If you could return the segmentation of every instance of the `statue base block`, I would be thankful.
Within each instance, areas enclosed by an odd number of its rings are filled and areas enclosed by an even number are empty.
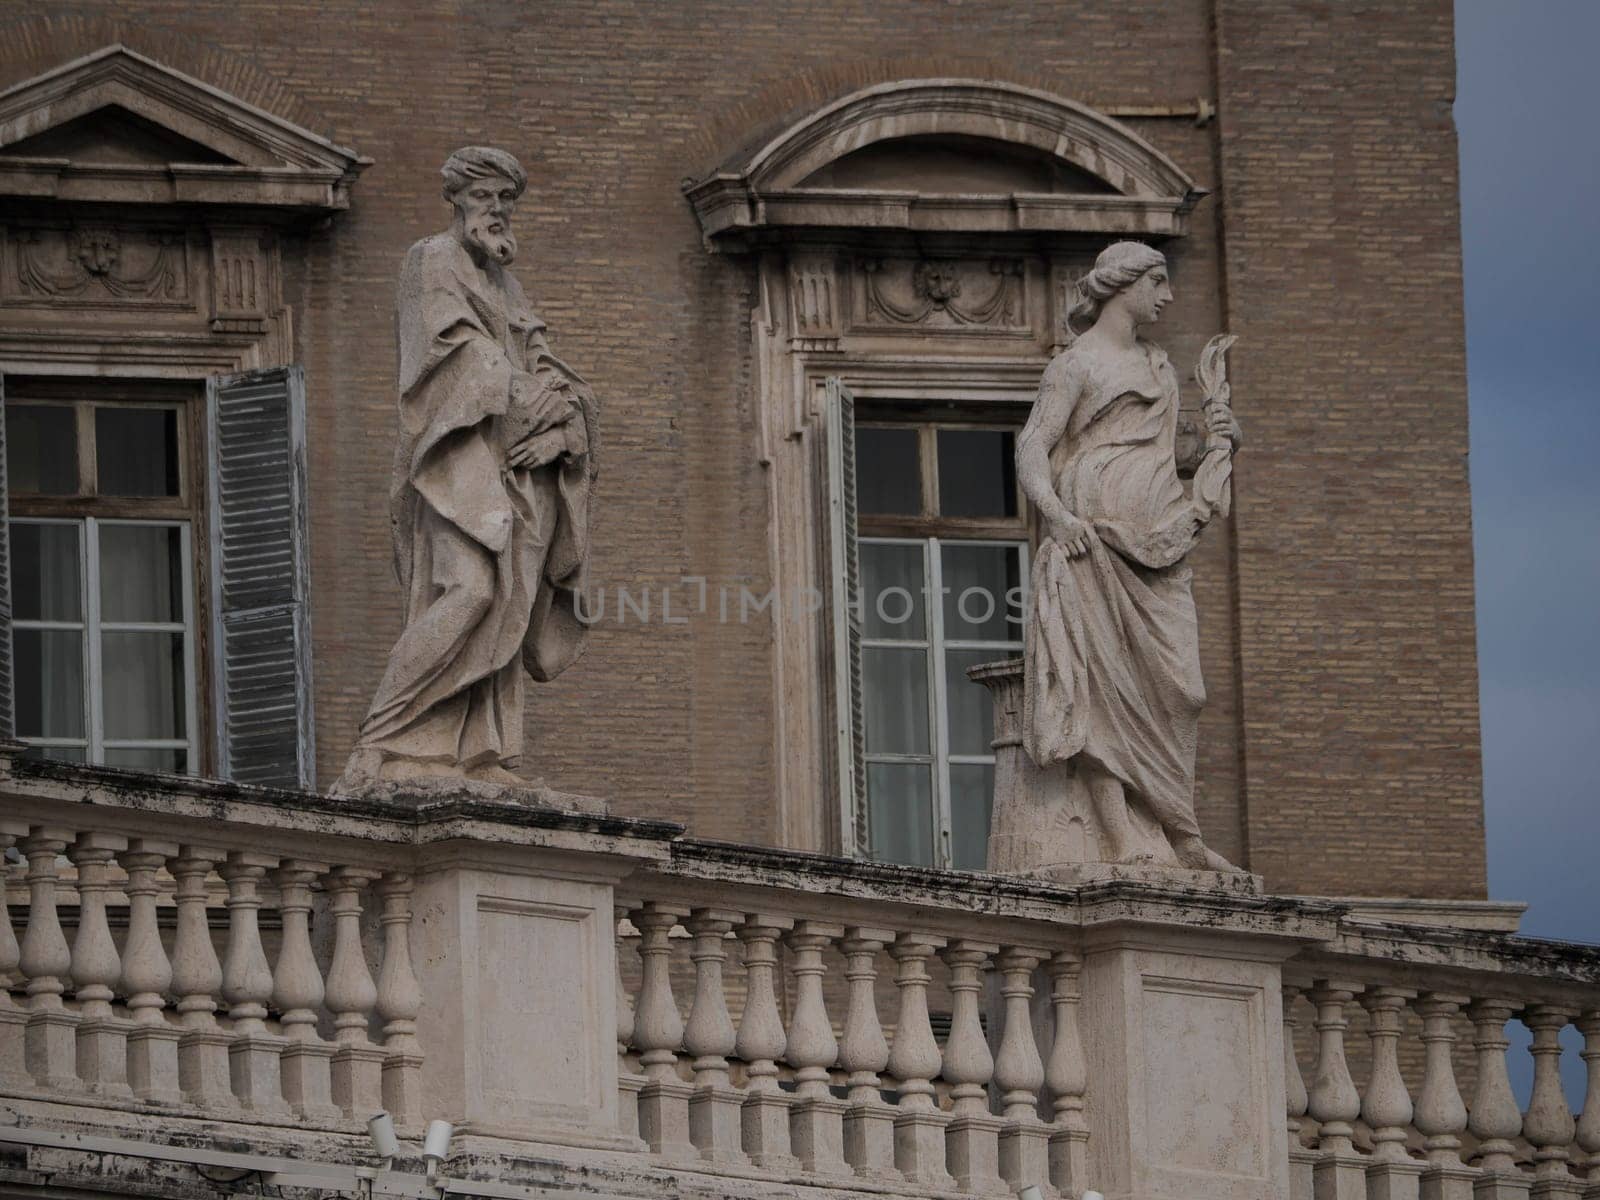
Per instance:
[[[331,794],[365,800],[378,800],[419,806],[455,800],[471,800],[496,804],[509,804],[594,815],[608,815],[610,802],[605,798],[560,791],[534,779],[522,784],[489,782],[461,777],[440,777],[399,779],[366,779],[344,786],[336,785]]]

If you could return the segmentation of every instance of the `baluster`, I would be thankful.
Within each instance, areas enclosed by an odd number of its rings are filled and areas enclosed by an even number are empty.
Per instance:
[[[382,1108],[382,1074],[385,1052],[370,1041],[370,1020],[377,1001],[377,988],[369,970],[361,940],[361,891],[381,874],[373,869],[341,866],[328,873],[324,884],[334,922],[334,949],[325,985],[325,1004],[333,1014],[336,1046],[331,1063],[331,1089],[333,1102],[349,1117],[361,1119]]]
[[[78,872],[79,924],[71,947],[71,973],[79,1009],[76,1033],[76,1064],[79,1083],[98,1094],[125,1100],[133,1095],[126,1076],[127,1025],[113,1013],[112,1002],[121,973],[121,960],[111,935],[106,910],[110,864],[119,850],[127,849],[127,839],[103,833],[81,832],[67,853]]]
[[[792,969],[796,979],[796,1001],[786,1041],[786,1060],[796,1068],[796,1093],[790,1105],[791,1149],[806,1170],[825,1175],[850,1175],[843,1153],[843,1104],[829,1094],[829,1070],[837,1059],[838,1047],[826,1009],[822,987],[824,949],[844,933],[842,926],[802,920],[784,940],[794,957]]]
[[[1027,948],[1007,948],[998,957],[1004,1013],[1004,1026],[993,1079],[999,1089],[1005,1122],[1000,1138],[1000,1171],[1013,1190],[1032,1184],[1054,1191],[1048,1176],[1050,1129],[1038,1118],[1038,1093],[1044,1082],[1045,1072],[1033,1031],[1030,1001],[1033,995],[1032,974],[1044,955]]]
[[[331,1121],[340,1116],[340,1109],[332,1103],[331,1066],[334,1047],[319,1037],[316,1026],[326,990],[311,946],[309,920],[312,904],[312,884],[330,869],[328,863],[297,859],[285,860],[273,874],[279,891],[282,931],[280,948],[273,980],[273,1003],[281,1013],[280,1025],[285,1042],[281,1058],[282,1089],[285,1098],[302,1120]]]
[[[635,1068],[637,1064],[630,1060],[630,1047],[635,1021],[633,1004],[623,979],[622,961],[623,941],[619,925],[635,904],[618,898],[614,906],[616,929],[614,940],[616,952],[616,982],[619,1130],[626,1137],[639,1139],[639,1094],[646,1080]],[[637,1148],[645,1148],[641,1139]]]
[[[268,869],[277,865],[276,858],[246,851],[231,851],[219,872],[228,886],[229,934],[223,964],[223,997],[227,1001],[233,1036],[228,1052],[232,1089],[241,1106],[254,1113],[283,1116],[288,1110],[281,1093],[281,1055],[285,1041],[268,1033],[265,1021],[273,989],[273,976],[260,937],[258,915],[262,902],[258,888]]]
[[[1525,1010],[1522,1019],[1532,1034],[1531,1054],[1534,1060],[1534,1077],[1529,1106],[1524,1118],[1523,1133],[1534,1149],[1533,1159],[1535,1174],[1541,1178],[1569,1179],[1568,1158],[1577,1126],[1563,1090],[1559,1067],[1561,1054],[1560,1032],[1577,1014],[1575,1010],[1555,1005],[1537,1004]]]
[[[792,919],[764,913],[750,915],[735,933],[741,942],[747,977],[746,1000],[736,1039],[736,1053],[747,1063],[747,1091],[742,1108],[741,1120],[744,1151],[755,1164],[776,1173],[797,1170],[800,1164],[790,1151],[788,1100],[778,1088],[776,1060],[784,1054],[787,1043],[775,997],[776,942],[779,936],[794,925]]]
[[[1308,1112],[1319,1123],[1318,1154],[1313,1171],[1315,1194],[1319,1197],[1356,1197],[1365,1195],[1365,1159],[1354,1152],[1352,1123],[1361,1115],[1361,1100],[1348,1069],[1344,1036],[1348,1026],[1347,1005],[1362,989],[1360,984],[1330,980],[1318,981],[1308,995],[1316,1009],[1314,1026],[1318,1034],[1318,1057],[1313,1080],[1308,1092]]]
[[[1415,992],[1383,985],[1368,990],[1360,1000],[1369,1015],[1369,1039],[1371,1050],[1371,1073],[1360,1113],[1373,1133],[1373,1160],[1367,1167],[1367,1193],[1370,1200],[1417,1200],[1422,1167],[1408,1158],[1406,1143],[1414,1109],[1399,1067],[1398,1049],[1407,1002],[1417,996]]]
[[[987,1088],[996,1067],[979,1018],[980,975],[999,946],[962,939],[947,947],[941,955],[950,972],[952,1018],[943,1061],[943,1077],[951,1086],[952,1110],[946,1136],[946,1164],[962,1192],[1005,1194],[1007,1187],[1000,1177],[998,1139],[1002,1122],[989,1114]]]
[[[895,939],[889,951],[897,964],[895,984],[898,990],[899,1012],[888,1066],[899,1083],[898,1111],[895,1122],[896,1166],[909,1180],[937,1187],[954,1188],[954,1180],[946,1170],[944,1135],[947,1118],[937,1110],[933,1080],[942,1066],[940,1052],[933,1034],[927,1007],[928,959],[947,942],[944,938],[905,932]]]
[[[381,1030],[384,1058],[381,1081],[383,1105],[405,1128],[421,1127],[421,1070],[423,1057],[416,1031],[416,1021],[422,1006],[421,990],[412,965],[410,942],[414,877],[404,872],[387,872],[377,884],[383,942],[383,955],[378,979],[376,1011],[383,1024]]]
[[[737,912],[708,908],[694,909],[685,925],[693,938],[691,956],[695,969],[695,994],[683,1036],[684,1049],[693,1057],[694,1089],[689,1102],[689,1138],[708,1162],[747,1163],[741,1144],[740,1120],[742,1095],[731,1086],[727,1056],[735,1050],[736,1034],[726,1003],[723,968],[727,955],[725,936],[742,917]]]
[[[1586,1089],[1581,1118],[1575,1127],[1575,1141],[1584,1155],[1576,1164],[1584,1170],[1584,1178],[1590,1183],[1586,1194],[1593,1195],[1600,1190],[1600,1134],[1600,1008],[1583,1011],[1576,1025],[1584,1037],[1584,1045],[1581,1055],[1586,1067]]]
[[[176,883],[177,926],[173,957],[173,989],[180,1026],[179,1057],[179,1084],[189,1103],[207,1110],[226,1110],[235,1106],[231,1085],[228,1050],[230,1039],[214,1017],[223,982],[223,971],[214,948],[207,911],[207,880],[215,863],[223,857],[223,851],[200,846],[183,846],[170,868]]]
[[[641,933],[640,953],[644,968],[634,1027],[634,1044],[641,1052],[641,1061],[647,1081],[640,1093],[640,1132],[654,1153],[675,1161],[692,1161],[700,1156],[690,1140],[688,1104],[693,1089],[678,1077],[677,1065],[684,1027],[670,981],[670,932],[687,910],[648,901],[631,917]]]
[[[1469,1006],[1468,1015],[1474,1026],[1473,1044],[1476,1054],[1476,1082],[1469,1110],[1469,1130],[1478,1141],[1476,1165],[1486,1173],[1516,1173],[1514,1139],[1520,1134],[1522,1126],[1521,1114],[1510,1087],[1505,1053],[1509,1043],[1504,1034],[1504,1025],[1516,1010],[1514,1005],[1495,1000],[1481,1000]]]
[[[1045,968],[1052,982],[1053,1034],[1052,1045],[1044,1079],[1052,1095],[1054,1128],[1050,1135],[1049,1152],[1050,1181],[1062,1195],[1076,1196],[1086,1188],[1089,1131],[1085,1111],[1087,1068],[1079,1024],[1082,960],[1075,952],[1061,951],[1052,956]]]
[[[156,900],[161,890],[155,874],[179,852],[179,845],[140,838],[133,840],[119,859],[128,877],[125,889],[129,902],[129,927],[122,957],[121,987],[126,997],[132,1023],[127,1035],[127,1076],[134,1093],[146,1101],[170,1104],[182,1101],[178,1067],[179,1029],[168,1024],[164,1016],[165,996],[172,986],[173,970],[160,937]]]
[[[69,829],[35,826],[21,845],[28,862],[29,914],[18,962],[27,979],[28,1017],[24,1032],[25,1065],[39,1087],[53,1091],[76,1087],[76,1028],[79,1015],[66,1009],[62,999],[72,959],[57,913],[58,858],[73,836]]]
[[[860,1177],[882,1181],[898,1181],[901,1177],[894,1167],[894,1109],[882,1102],[880,1073],[888,1066],[889,1050],[876,1007],[877,955],[894,935],[891,930],[856,927],[849,929],[840,947],[845,955],[849,997],[838,1063],[847,1073],[847,1106],[843,1124],[845,1159]]]
[[[4,854],[20,837],[26,837],[27,827],[0,822],[0,1087],[18,1091],[30,1084],[25,1053],[27,1009],[13,999],[10,991],[21,983],[20,950],[9,914]]]
[[[1425,1049],[1424,1076],[1415,1104],[1415,1126],[1423,1136],[1428,1163],[1421,1182],[1421,1200],[1471,1200],[1474,1172],[1465,1167],[1460,1156],[1461,1134],[1467,1127],[1467,1111],[1458,1088],[1452,1052],[1458,1038],[1452,1022],[1469,997],[1429,992],[1414,1006],[1423,1023],[1422,1039]]]

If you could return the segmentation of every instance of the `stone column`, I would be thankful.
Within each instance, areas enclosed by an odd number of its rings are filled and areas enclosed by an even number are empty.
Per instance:
[[[1418,1200],[1422,1168],[1406,1154],[1406,1143],[1414,1109],[1399,1068],[1398,1046],[1407,1002],[1415,997],[1415,992],[1384,986],[1370,989],[1362,996],[1362,1004],[1369,1014],[1372,1070],[1360,1114],[1373,1133],[1373,1160],[1367,1167],[1367,1200]]]
[[[899,1109],[895,1122],[896,1167],[911,1181],[930,1187],[952,1189],[956,1185],[946,1169],[945,1128],[948,1118],[937,1109],[933,1080],[941,1066],[940,1051],[931,1029],[926,999],[929,976],[926,963],[945,942],[944,938],[910,933],[898,935],[889,950],[898,967],[895,983],[899,991],[899,1012],[888,1068],[899,1081]]]
[[[988,1086],[997,1068],[979,1019],[979,993],[982,987],[982,973],[999,949],[998,945],[961,939],[948,946],[941,955],[950,971],[952,1018],[941,1071],[951,1090],[951,1119],[946,1131],[946,1159],[948,1168],[963,1192],[982,1194],[1007,1194],[1006,1182],[1000,1178],[999,1137],[1003,1122],[989,1114]]]
[[[280,1025],[285,1042],[280,1062],[284,1097],[300,1118],[318,1123],[338,1119],[341,1110],[332,1102],[331,1063],[334,1047],[317,1036],[317,1023],[326,990],[311,947],[309,921],[313,883],[330,869],[327,863],[296,859],[283,860],[273,877],[279,889],[282,930],[279,954],[273,977],[273,1003],[281,1014]]]
[[[683,1036],[684,1048],[692,1058],[694,1089],[689,1101],[689,1137],[704,1158],[712,1162],[741,1164],[747,1162],[741,1146],[741,1093],[731,1085],[728,1058],[735,1050],[736,1032],[727,1008],[723,971],[727,955],[726,936],[742,916],[736,911],[697,907],[684,925],[694,939],[691,956],[695,966],[695,994]]]
[[[684,1025],[670,983],[670,931],[687,912],[682,909],[649,901],[631,915],[641,934],[640,954],[643,964],[643,977],[635,1016],[634,1039],[647,1081],[640,1093],[640,1130],[652,1152],[672,1161],[691,1162],[700,1156],[690,1140],[689,1102],[693,1089],[677,1075],[678,1052],[682,1045]]]
[[[0,1088],[19,1091],[29,1085],[25,1047],[26,1043],[27,1009],[12,999],[10,990],[24,980],[20,968],[21,951],[12,926],[7,902],[5,873],[0,869]],[[18,836],[26,837],[27,827],[0,821],[0,863],[6,850],[16,843]]]
[[[1423,1022],[1422,1038],[1425,1049],[1424,1076],[1416,1101],[1415,1126],[1424,1138],[1423,1146],[1428,1162],[1419,1185],[1422,1200],[1471,1200],[1475,1171],[1465,1166],[1460,1155],[1461,1135],[1467,1129],[1467,1110],[1460,1093],[1453,1061],[1453,1051],[1457,1038],[1452,1021],[1469,999],[1465,996],[1433,992],[1424,993],[1414,1007]]]
[[[787,1097],[778,1089],[776,1060],[784,1055],[787,1043],[775,996],[776,943],[780,935],[794,924],[792,919],[764,913],[748,915],[736,933],[741,943],[747,978],[745,1005],[736,1040],[736,1052],[747,1064],[747,1089],[741,1115],[743,1149],[753,1162],[768,1171],[783,1172],[797,1170],[800,1164],[791,1152]]]
[[[408,872],[392,871],[385,873],[377,885],[383,941],[383,955],[377,985],[376,1013],[382,1023],[381,1033],[384,1056],[381,1081],[383,1105],[404,1128],[421,1128],[423,1049],[417,1036],[417,1019],[422,1003],[420,986],[413,967],[410,948],[414,879]]]
[[[1314,1167],[1314,1191],[1316,1200],[1366,1200],[1366,1159],[1355,1151],[1352,1143],[1353,1123],[1361,1114],[1361,1100],[1348,1069],[1345,1042],[1350,1001],[1363,990],[1360,983],[1331,980],[1318,981],[1309,996],[1316,1010],[1314,1025],[1318,1033],[1318,1055],[1315,1073],[1308,1094],[1310,1115],[1319,1123],[1318,1158]]]
[[[164,1016],[165,998],[172,986],[173,970],[159,933],[156,901],[161,889],[155,878],[157,871],[180,852],[177,844],[142,838],[133,840],[119,859],[128,877],[125,890],[129,900],[129,927],[122,957],[121,986],[132,1019],[127,1041],[127,1068],[130,1085],[139,1099],[158,1104],[176,1104],[182,1100],[178,1067],[179,1028],[169,1024]]]
[[[796,1092],[790,1108],[791,1149],[806,1170],[821,1175],[846,1176],[851,1173],[844,1158],[842,1121],[845,1105],[829,1093],[829,1070],[838,1058],[838,1047],[825,1006],[822,981],[824,972],[823,950],[843,934],[843,927],[814,921],[800,921],[784,941],[791,952],[796,983],[796,1002],[786,1040],[786,1058],[796,1069]]]
[[[273,990],[273,977],[259,934],[260,883],[268,869],[277,865],[277,859],[247,851],[230,851],[220,873],[228,885],[229,935],[223,965],[222,994],[227,1001],[233,1036],[228,1052],[232,1090],[240,1105],[251,1113],[275,1117],[289,1113],[281,1091],[281,1057],[285,1040],[269,1033],[264,1022]]]
[[[1013,1191],[1032,1185],[1044,1192],[1054,1191],[1049,1178],[1049,1129],[1038,1118],[1038,1093],[1045,1080],[1045,1070],[1033,1032],[1031,1001],[1033,996],[1032,975],[1044,955],[1040,952],[1010,946],[997,958],[1004,1012],[1003,1030],[994,1075],[1005,1119],[999,1142],[1001,1175]]]
[[[1082,957],[1076,953],[1062,950],[1050,957],[1046,969],[1052,985],[1053,1035],[1044,1079],[1052,1097],[1054,1128],[1050,1133],[1049,1154],[1050,1182],[1063,1195],[1076,1196],[1089,1185],[1087,1159],[1089,1129],[1085,1114],[1085,1094],[1088,1082],[1079,1018],[1081,994]]]
[[[79,1009],[76,1036],[76,1069],[80,1084],[94,1093],[112,1099],[129,1099],[133,1093],[127,1082],[127,1023],[115,1016],[111,1003],[121,976],[121,961],[110,931],[106,911],[106,895],[109,889],[108,869],[117,852],[127,848],[127,839],[118,836],[89,832],[79,834],[68,853],[77,870],[79,902],[78,927],[71,949],[71,973]]]
[[[902,1179],[894,1164],[894,1110],[881,1099],[881,1073],[888,1065],[889,1049],[876,1007],[877,955],[894,936],[891,930],[855,926],[847,931],[841,947],[845,955],[849,997],[838,1063],[847,1073],[847,1106],[844,1122],[845,1158],[861,1178],[886,1182]]]
[[[223,850],[186,844],[169,866],[176,882],[177,927],[173,957],[173,990],[180,1027],[179,1056],[180,1086],[188,1103],[207,1110],[228,1110],[236,1107],[231,1086],[228,1049],[232,1040],[220,1027],[215,1016],[223,982],[223,971],[212,940],[207,911],[207,880],[214,865],[224,857]]]
[[[35,826],[20,846],[28,862],[27,880],[30,896],[29,917],[20,948],[20,968],[27,979],[28,1015],[24,1031],[25,1064],[36,1085],[44,1090],[69,1090],[77,1087],[76,1060],[76,1031],[79,1014],[67,1011],[62,999],[72,963],[71,952],[61,927],[57,910],[58,857],[75,835],[70,829]]]

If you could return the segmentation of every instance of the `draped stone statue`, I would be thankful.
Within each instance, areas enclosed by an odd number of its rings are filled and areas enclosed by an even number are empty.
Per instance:
[[[1041,523],[1019,697],[1000,717],[997,741],[1021,745],[998,766],[990,870],[1049,875],[1055,867],[1086,862],[1163,865],[1218,871],[1237,869],[1203,844],[1193,803],[1198,719],[1204,700],[1190,569],[1184,560],[1215,513],[1227,513],[1232,454],[1241,439],[1222,369],[1230,338],[1213,339],[1202,360],[1204,443],[1190,491],[1180,482],[1177,446],[1180,419],[1178,379],[1164,351],[1140,335],[1172,298],[1165,258],[1143,243],[1123,242],[1107,247],[1080,285],[1068,327],[1075,340],[1048,366],[1016,452],[1018,477]],[[1001,694],[1001,672],[985,667],[974,674]]]
[[[527,177],[514,157],[497,149],[470,146],[455,152],[443,166],[444,196],[455,208],[451,228],[412,245],[402,268],[397,299],[399,430],[390,500],[395,565],[404,595],[405,622],[337,791],[358,794],[401,780],[527,787],[515,770],[523,756],[524,674],[546,682],[573,664],[583,652],[585,630],[575,611],[588,553],[588,506],[595,470],[596,403],[584,381],[550,352],[544,328],[509,269],[517,251],[509,220]]]

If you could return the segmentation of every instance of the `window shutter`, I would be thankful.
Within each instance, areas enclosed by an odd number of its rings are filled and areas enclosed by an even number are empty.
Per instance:
[[[0,376],[0,740],[10,741],[15,739],[15,709],[12,634],[12,599],[9,548],[9,493],[5,433],[4,376]]]
[[[831,573],[835,747],[841,820],[841,851],[846,855],[870,856],[865,779],[864,730],[861,688],[862,655],[861,588],[857,533],[856,458],[853,396],[837,377],[826,378],[826,477],[829,512],[829,565]]]
[[[210,378],[208,385],[208,419],[213,681],[218,775],[238,782],[309,789],[314,785],[303,371],[299,367],[281,367]]]

